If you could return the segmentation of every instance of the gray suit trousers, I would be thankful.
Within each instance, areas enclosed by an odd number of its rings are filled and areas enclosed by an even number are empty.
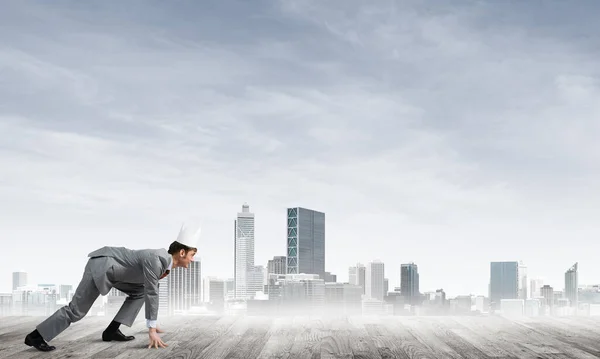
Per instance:
[[[90,268],[93,259],[88,261],[84,271],[83,277],[77,288],[71,301],[68,305],[61,308],[37,326],[37,330],[46,341],[50,341],[70,326],[71,323],[76,322],[83,318],[88,312],[100,294],[100,293],[93,280]]]
[[[93,280],[90,268],[93,265],[94,257],[88,261],[84,271],[83,277],[77,288],[71,301],[68,305],[61,308],[41,323],[36,328],[43,338],[48,342],[50,341],[69,327],[71,323],[77,322],[87,314],[96,300],[99,296],[100,292]],[[113,320],[130,327],[135,320],[144,303],[144,288],[143,284],[138,284],[119,282],[115,282],[113,287],[128,295],[128,296]]]
[[[113,320],[125,325],[131,327],[139,313],[145,301],[144,294],[144,284],[134,284],[132,283],[116,282],[113,287],[128,295],[128,296]]]

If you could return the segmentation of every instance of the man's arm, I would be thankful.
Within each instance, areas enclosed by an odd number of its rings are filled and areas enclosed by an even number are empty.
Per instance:
[[[147,322],[147,328],[156,328],[156,324],[159,304],[159,293],[158,284],[160,276],[161,266],[160,259],[156,256],[151,256],[143,261],[144,284],[145,298],[145,315]]]
[[[162,267],[159,258],[156,256],[150,256],[142,262],[144,277],[145,305],[145,310],[147,325],[149,328],[149,348],[153,347],[157,348],[160,347],[165,348],[167,345],[160,338],[157,333],[156,323],[159,303],[159,291],[158,284],[161,274]]]

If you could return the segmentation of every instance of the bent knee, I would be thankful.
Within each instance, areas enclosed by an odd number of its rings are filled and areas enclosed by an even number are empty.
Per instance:
[[[143,299],[144,297],[144,293],[142,292],[138,293],[134,293],[129,295],[128,299],[132,300],[136,300]]]

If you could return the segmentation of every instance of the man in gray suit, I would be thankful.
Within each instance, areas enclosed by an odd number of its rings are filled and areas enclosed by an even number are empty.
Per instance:
[[[70,303],[58,310],[51,316],[37,326],[36,330],[26,336],[25,344],[41,351],[51,351],[56,347],[48,345],[46,341],[50,341],[70,326],[84,317],[100,295],[106,295],[113,287],[129,295],[113,320],[101,336],[104,341],[127,341],[136,339],[132,336],[126,336],[118,329],[121,324],[131,327],[141,308],[145,303],[145,316],[149,333],[149,347],[167,347],[157,334],[162,332],[156,325],[159,302],[159,280],[165,277],[174,268],[180,267],[187,268],[197,252],[197,242],[200,230],[193,233],[184,225],[181,229],[177,240],[171,243],[168,251],[164,249],[155,249],[133,250],[122,247],[104,247],[90,253],[88,262],[85,268],[82,280],[78,286]]]

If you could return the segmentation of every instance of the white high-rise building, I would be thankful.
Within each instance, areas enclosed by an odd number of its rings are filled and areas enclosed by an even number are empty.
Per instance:
[[[267,272],[264,266],[255,266],[253,269],[248,271],[247,285],[246,294],[248,298],[254,298],[258,292],[264,292],[264,288],[266,273]]]
[[[159,303],[162,295],[168,294],[168,314],[172,314],[184,312],[190,310],[192,306],[199,306],[201,303],[202,288],[201,275],[201,263],[200,259],[196,259],[189,264],[188,268],[173,268],[168,276],[161,280],[159,290]],[[164,287],[165,278],[168,288],[165,292]],[[163,301],[164,304],[164,296]]]
[[[159,316],[169,316],[173,315],[173,310],[172,312],[169,303],[169,289],[170,291],[169,282],[169,276],[159,279]],[[111,294],[115,296],[121,295],[125,296],[127,295],[113,288],[116,291],[111,290]]]
[[[357,273],[357,268],[353,266],[354,267],[349,267],[349,279],[348,283],[354,285],[356,285],[358,276]]]
[[[248,299],[248,290],[249,272],[254,271],[254,238],[255,222],[254,213],[250,212],[248,204],[244,203],[242,207],[242,212],[237,213],[237,217],[234,223],[235,228],[234,239],[234,270],[235,292],[235,298]]]
[[[384,263],[378,260],[376,260],[367,264],[365,276],[365,293],[367,298],[375,299],[383,301],[384,297]]]
[[[205,277],[203,281],[203,302],[207,303],[214,302],[224,302],[226,295],[226,281],[220,278],[214,277]]]
[[[569,305],[572,307],[577,307],[579,302],[578,295],[579,288],[578,281],[578,263],[576,263],[565,272],[565,288],[564,292],[565,298],[569,299]]]
[[[225,284],[226,290],[225,288],[226,294],[226,299],[234,299],[235,297],[235,282],[234,278],[229,278],[225,280]]]
[[[225,308],[226,294],[226,281],[222,279],[214,277],[205,277],[203,283],[203,301],[206,307],[209,311],[213,311],[218,313],[222,313]]]
[[[358,262],[355,266],[349,267],[349,284],[361,286],[363,294],[365,294],[365,278],[366,274],[364,265]]]
[[[542,297],[541,289],[544,285],[544,281],[541,279],[531,279],[530,282],[529,292],[530,294],[530,298],[538,298]]]
[[[27,272],[23,271],[16,271],[18,272],[13,272],[12,277],[13,278],[12,287],[13,291],[20,287],[27,286],[28,284],[28,277]]]
[[[523,263],[522,261],[519,262],[518,271],[518,276],[519,280],[518,287],[518,298],[523,300],[528,299],[528,281],[527,268]]]

